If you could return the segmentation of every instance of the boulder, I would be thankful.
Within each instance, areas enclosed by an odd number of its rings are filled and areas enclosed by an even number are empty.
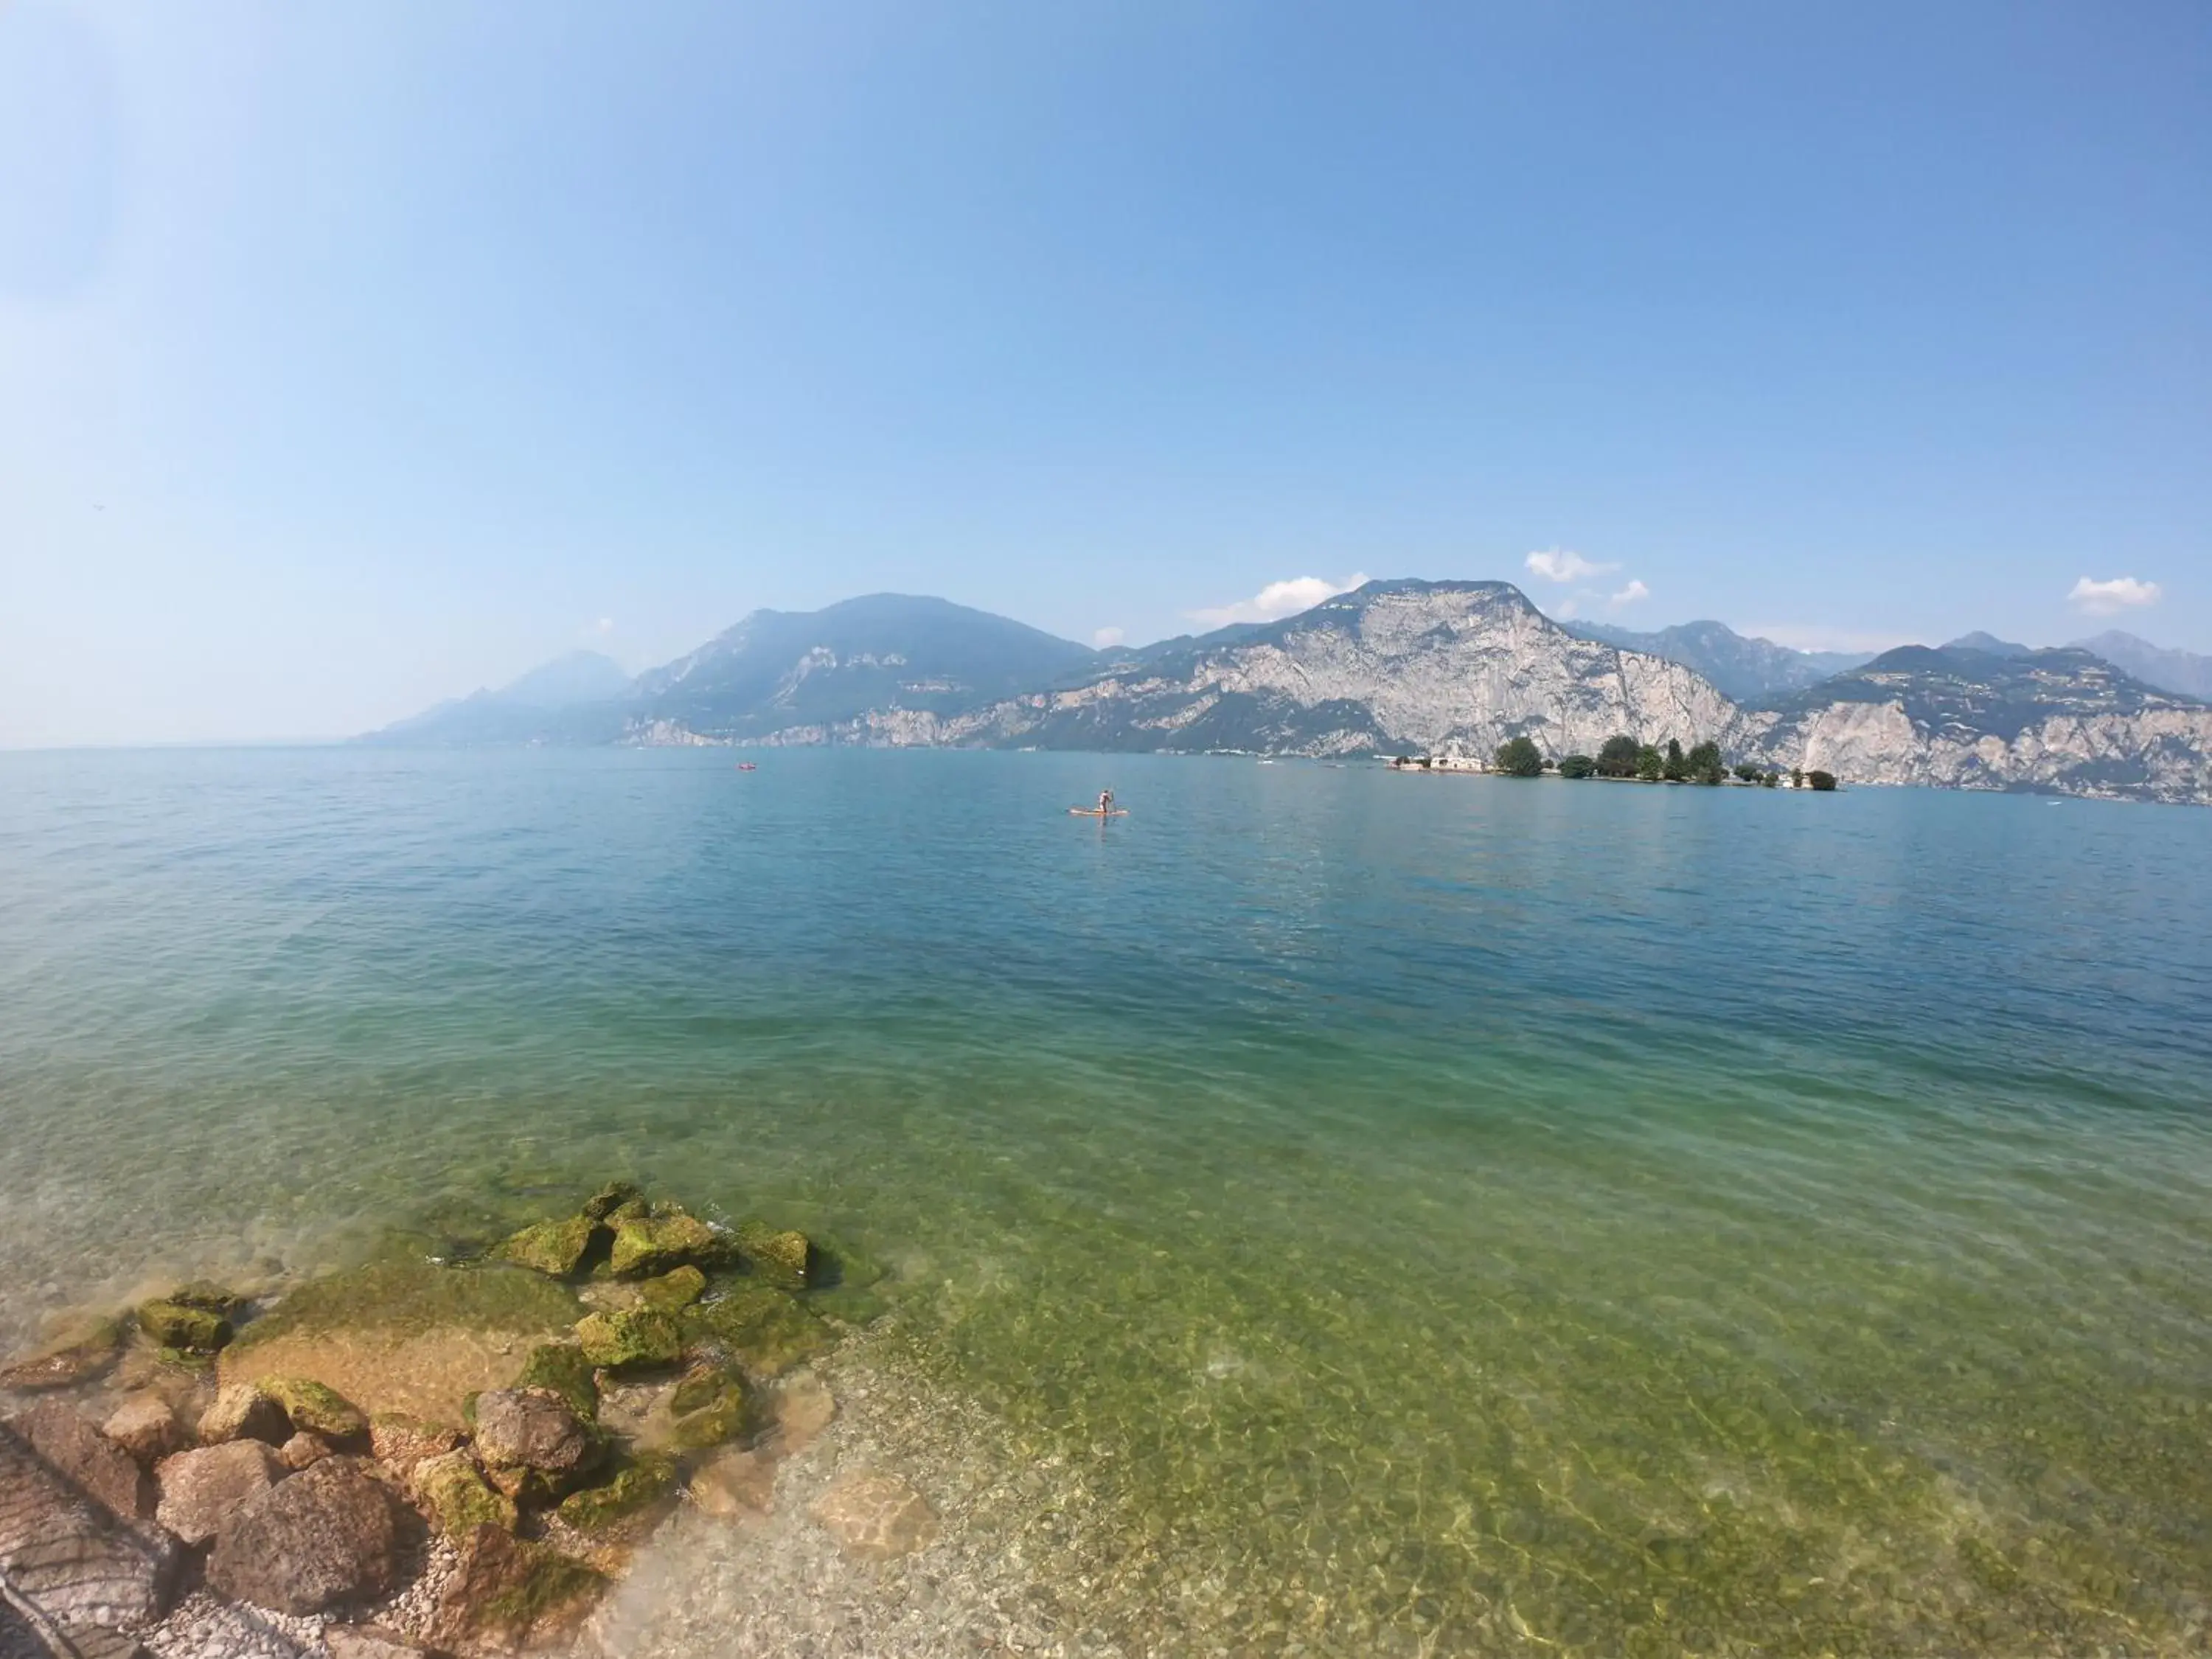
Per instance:
[[[366,1415],[330,1387],[309,1378],[283,1376],[264,1376],[257,1380],[261,1392],[281,1406],[293,1430],[316,1434],[332,1441],[351,1440],[366,1435],[369,1425]]]
[[[638,1203],[641,1197],[640,1190],[633,1182],[617,1180],[603,1186],[582,1206],[582,1214],[595,1222],[607,1219],[618,1209]]]
[[[416,1498],[439,1531],[453,1538],[465,1539],[478,1525],[489,1524],[512,1531],[519,1521],[514,1501],[494,1490],[467,1451],[456,1450],[421,1462],[415,1468],[412,1484]]]
[[[927,1547],[938,1535],[937,1515],[920,1492],[896,1475],[859,1468],[839,1476],[814,1504],[810,1513],[847,1554],[862,1559],[889,1559]]]
[[[159,1495],[155,1517],[161,1525],[188,1544],[201,1544],[216,1536],[231,1516],[284,1478],[288,1473],[267,1444],[254,1439],[242,1439],[180,1452],[161,1462],[156,1471]]]
[[[550,1389],[532,1387],[486,1391],[476,1400],[475,1450],[486,1463],[508,1468],[530,1468],[564,1475],[580,1471],[597,1456],[599,1444],[560,1394]]]
[[[607,1582],[600,1573],[546,1546],[522,1541],[494,1525],[479,1526],[463,1543],[456,1568],[446,1584],[425,1634],[434,1644],[463,1651],[508,1650],[556,1641],[577,1630],[603,1592]]]
[[[747,1279],[732,1285],[710,1298],[683,1310],[678,1317],[684,1339],[740,1363],[756,1377],[772,1378],[832,1347],[836,1339],[830,1328],[790,1293],[757,1280]]]
[[[520,1231],[497,1246],[494,1253],[499,1259],[556,1278],[566,1278],[576,1273],[581,1266],[598,1226],[597,1219],[587,1215],[579,1215],[562,1221],[543,1222]]]
[[[70,1322],[50,1340],[39,1348],[0,1367],[0,1387],[26,1391],[74,1386],[94,1379],[112,1365],[121,1349],[122,1328],[112,1319],[80,1317]]]
[[[205,1310],[228,1318],[234,1318],[248,1307],[248,1299],[212,1281],[202,1279],[193,1281],[173,1291],[162,1299],[182,1307]]]
[[[217,1312],[168,1300],[152,1300],[140,1305],[137,1310],[137,1323],[149,1338],[162,1347],[189,1353],[212,1354],[228,1343],[234,1332],[228,1320]]]
[[[617,1370],[674,1363],[682,1351],[683,1336],[672,1316],[653,1310],[640,1308],[625,1310],[600,1312],[586,1316],[574,1328],[582,1353],[594,1366]]]
[[[422,1462],[453,1451],[461,1443],[462,1437],[458,1430],[430,1424],[402,1413],[377,1413],[369,1422],[372,1454],[406,1482]]]
[[[578,1345],[568,1343],[541,1345],[532,1351],[513,1387],[548,1389],[561,1395],[578,1418],[589,1422],[597,1416],[599,1397],[592,1364]]]
[[[236,1382],[222,1386],[198,1422],[198,1437],[203,1444],[210,1445],[248,1438],[276,1446],[289,1437],[294,1430],[282,1406],[254,1382]]]
[[[787,1456],[801,1449],[818,1437],[835,1419],[836,1406],[830,1390],[811,1370],[800,1370],[785,1378],[773,1400],[777,1450]]]
[[[150,1389],[134,1393],[121,1401],[103,1425],[102,1433],[148,1468],[185,1446],[188,1437],[173,1407],[162,1395]]]
[[[277,1450],[278,1460],[288,1469],[297,1473],[334,1454],[336,1449],[321,1436],[302,1431],[294,1434]]]
[[[795,1291],[804,1289],[809,1282],[812,1253],[807,1236],[797,1231],[777,1231],[759,1221],[740,1224],[736,1236],[742,1255],[757,1274],[782,1288]]]
[[[46,1400],[12,1417],[8,1425],[54,1470],[115,1516],[128,1520],[150,1519],[155,1510],[154,1484],[143,1468],[123,1448],[109,1439],[68,1403],[59,1400]]]
[[[658,1278],[645,1280],[639,1287],[640,1303],[646,1307],[672,1313],[700,1299],[708,1284],[704,1273],[696,1266],[685,1265]]]
[[[720,1261],[728,1254],[722,1236],[698,1219],[679,1211],[659,1215],[630,1217],[617,1222],[608,1267],[617,1277],[638,1277],[662,1274],[684,1264],[701,1265]]]
[[[429,1659],[429,1651],[398,1632],[375,1626],[330,1626],[323,1631],[323,1639],[331,1659]]]
[[[695,1367],[679,1382],[669,1398],[669,1409],[675,1420],[669,1434],[669,1443],[680,1450],[702,1450],[742,1437],[755,1425],[751,1395],[743,1376],[729,1367]]]
[[[600,1485],[574,1492],[562,1502],[556,1512],[562,1522],[581,1533],[595,1534],[635,1529],[634,1523],[647,1522],[675,1492],[678,1469],[674,1458],[663,1454],[644,1452],[623,1466],[611,1479]]]
[[[234,1514],[219,1534],[207,1565],[207,1583],[220,1594],[290,1615],[312,1614],[337,1604],[375,1599],[389,1594],[398,1583],[407,1541],[402,1508],[388,1487],[368,1474],[364,1460],[333,1456],[266,1491]]]
[[[709,1460],[695,1473],[688,1489],[693,1500],[704,1513],[726,1520],[747,1520],[764,1516],[772,1511],[775,1471],[775,1462],[761,1452],[732,1449]]]
[[[0,1581],[36,1613],[66,1632],[86,1631],[81,1651],[109,1650],[96,1645],[98,1632],[141,1628],[161,1616],[173,1585],[179,1557],[173,1540],[153,1528],[125,1523],[89,1500],[49,1467],[23,1438],[0,1425]]]

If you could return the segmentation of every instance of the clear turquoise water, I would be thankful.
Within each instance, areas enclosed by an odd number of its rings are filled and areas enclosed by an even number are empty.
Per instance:
[[[1066,1458],[1118,1516],[1116,1589],[1088,1611],[1173,1650],[1614,1653],[2189,1652],[2205,1643],[2212,1501],[2212,813],[1906,791],[1814,796],[1386,775],[1312,764],[1032,755],[779,751],[747,775],[712,751],[432,755],[301,751],[0,757],[0,1338],[149,1272],[336,1261],[392,1220],[443,1226],[621,1170],[712,1205],[842,1231],[894,1260],[913,1341],[939,1377],[992,1403],[1024,1455]],[[1103,826],[1062,811],[1110,781],[1133,816]]]

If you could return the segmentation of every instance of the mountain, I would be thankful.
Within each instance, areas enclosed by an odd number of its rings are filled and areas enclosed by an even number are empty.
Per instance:
[[[2178,649],[2161,648],[2124,631],[2109,630],[2089,639],[2075,641],[2074,648],[2088,651],[2118,667],[2142,682],[2166,691],[2200,699],[2212,700],[2212,658]]]
[[[1759,710],[1747,710],[1730,735],[1729,745],[1771,765],[1829,770],[1848,781],[2021,790],[2212,804],[2212,707],[2152,688],[2085,650],[2050,648],[2008,656],[1977,650],[1907,646]]]
[[[1091,670],[1103,659],[1091,649],[1012,621],[937,599],[880,594],[849,600],[812,612],[757,611],[696,652],[639,678],[630,702],[628,728],[634,740],[651,742],[744,741],[794,744],[870,740],[869,734],[931,730],[947,720]]]
[[[621,732],[621,720],[614,712],[631,688],[632,679],[615,661],[601,654],[579,649],[541,665],[502,688],[481,690],[466,698],[449,700],[368,736],[364,741],[408,744],[475,745],[554,741],[611,741]]]
[[[1570,635],[1506,582],[1374,581],[1283,622],[1231,629],[1109,665],[1085,678],[1025,694],[928,726],[887,726],[871,717],[854,724],[849,738],[1116,750],[1230,749],[1329,756],[1403,750],[1486,755],[1510,737],[1528,734],[1553,754],[1594,750],[1620,731],[1655,742],[1717,737],[1736,719],[1736,708],[1709,683],[1680,665]]]
[[[2029,647],[2003,641],[1984,631],[1976,630],[1948,642],[1942,649],[1948,651],[1972,651],[2004,658],[2023,658],[2033,654]]]
[[[1679,663],[1693,670],[1736,702],[1754,702],[1810,684],[1867,661],[1866,654],[1802,652],[1761,638],[1743,636],[1718,622],[1704,619],[1651,632],[1642,632],[1596,623],[1573,622],[1562,624],[1571,633]]]

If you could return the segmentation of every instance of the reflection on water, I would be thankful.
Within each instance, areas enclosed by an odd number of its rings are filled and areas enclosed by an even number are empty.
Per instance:
[[[1012,1457],[1064,1458],[1097,1501],[1096,1614],[1177,1641],[1333,1651],[2189,1651],[2212,1576],[2212,1148],[2204,1116],[2212,1000],[2212,814],[1874,790],[1821,798],[1115,757],[1127,821],[1069,820],[1103,763],[1079,757],[777,752],[747,775],[711,752],[410,756],[331,752],[0,757],[1,1338],[149,1271],[333,1261],[392,1219],[459,1228],[607,1174],[853,1236],[899,1263],[905,1364],[994,1410]]]

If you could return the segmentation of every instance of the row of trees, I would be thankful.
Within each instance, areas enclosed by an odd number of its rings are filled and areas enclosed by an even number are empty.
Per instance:
[[[1555,767],[1560,776],[1577,779],[1595,776],[1719,786],[1731,775],[1718,744],[1709,740],[1685,751],[1678,740],[1670,738],[1663,750],[1623,734],[1607,739],[1596,757],[1572,753],[1559,761]],[[1494,769],[1508,775],[1534,777],[1553,767],[1530,738],[1513,738],[1496,750]],[[1745,783],[1777,787],[1784,775],[1744,762],[1735,764],[1733,775]],[[1833,791],[1838,781],[1826,771],[1795,769],[1790,775],[1793,786]]]

